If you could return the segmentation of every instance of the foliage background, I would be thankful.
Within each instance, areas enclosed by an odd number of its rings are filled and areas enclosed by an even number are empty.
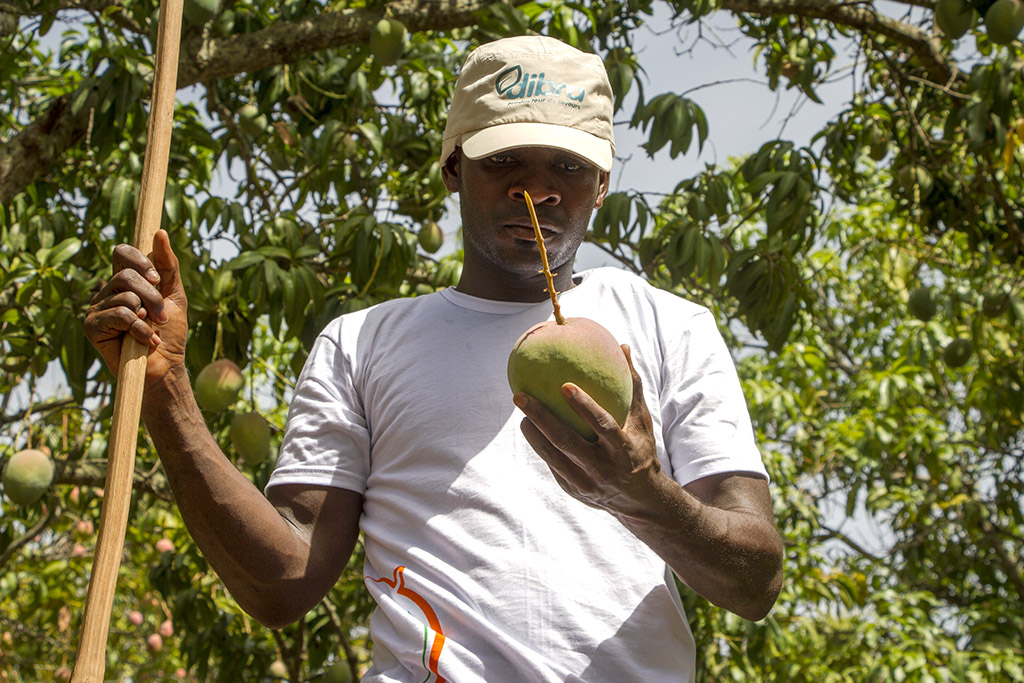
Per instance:
[[[395,297],[416,296],[457,282],[460,265],[457,235],[436,255],[419,248],[416,234],[431,220],[458,227],[435,161],[454,77],[469,48],[499,36],[535,32],[558,37],[603,55],[618,96],[617,130],[644,136],[646,153],[681,159],[733,133],[703,112],[700,92],[650,92],[637,42],[656,11],[669,15],[682,61],[698,40],[753,55],[765,87],[815,101],[836,80],[847,89],[834,117],[805,142],[780,136],[738,158],[711,163],[656,192],[623,180],[596,216],[589,242],[616,263],[713,309],[735,354],[769,469],[787,555],[784,594],[767,620],[748,624],[685,593],[699,651],[699,680],[928,681],[1012,680],[1024,676],[1021,464],[1024,453],[1024,303],[1022,45],[994,46],[981,23],[955,43],[933,28],[931,0],[851,5],[817,0],[717,0],[542,2],[226,1],[210,24],[186,24],[164,220],[182,262],[193,327],[187,357],[192,374],[217,357],[242,364],[248,384],[233,409],[207,418],[231,458],[227,429],[233,415],[253,408],[269,418],[279,443],[290,389],[315,333],[334,315]],[[0,465],[20,448],[45,446],[59,462],[55,483],[40,503],[20,508],[0,493],[0,681],[45,681],[73,664],[100,509],[114,379],[81,337],[83,312],[109,272],[112,245],[131,238],[142,161],[157,4],[150,0],[12,0],[0,4],[0,348]],[[360,672],[372,657],[359,552],[327,600],[298,624],[273,633],[247,618],[224,591],[181,525],[147,436],[141,429],[132,512],[108,649],[107,677],[119,680],[281,680],[270,664],[281,659],[292,681],[324,680],[324,669],[338,661]],[[368,31],[385,12],[405,22],[412,36],[399,64],[382,68],[367,51]],[[929,286],[939,309],[928,321],[908,313],[909,293]],[[957,368],[943,360],[948,343],[968,339],[974,353]],[[146,650],[144,639],[169,618],[174,630],[157,653]],[[233,171],[228,192],[215,191],[218,167]],[[58,19],[73,27],[57,41],[46,37]],[[261,486],[270,462],[244,470]],[[157,551],[161,537],[173,542],[174,551]]]

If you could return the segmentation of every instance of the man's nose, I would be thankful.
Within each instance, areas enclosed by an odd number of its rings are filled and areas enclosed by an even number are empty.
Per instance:
[[[536,175],[524,174],[523,178],[519,179],[509,187],[508,194],[514,201],[526,202],[524,191],[529,193],[534,205],[545,205],[554,206],[560,204],[561,194],[557,189]]]

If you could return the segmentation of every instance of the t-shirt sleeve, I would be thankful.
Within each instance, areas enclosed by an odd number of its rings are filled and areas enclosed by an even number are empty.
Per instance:
[[[698,313],[670,322],[663,338],[665,353],[663,371],[662,417],[666,448],[675,479],[684,485],[699,478],[727,472],[747,473],[767,478],[767,473],[757,446],[748,410],[734,363],[711,312],[705,309]]]
[[[283,484],[309,484],[338,487],[364,493],[370,464],[369,433],[363,407],[353,379],[352,363],[339,341],[340,335],[329,335],[326,330],[318,338],[300,375],[290,407],[286,430],[276,467],[265,488]],[[338,331],[340,326],[332,326],[327,329]]]

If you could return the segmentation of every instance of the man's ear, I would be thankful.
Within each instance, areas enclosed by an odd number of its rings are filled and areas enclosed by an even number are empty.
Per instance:
[[[600,208],[603,204],[604,199],[608,192],[610,184],[610,172],[606,171],[600,171],[598,187],[598,191],[595,204],[595,208]]]
[[[461,149],[457,146],[442,167],[442,178],[445,185],[449,192],[456,193],[459,191],[459,179],[460,167]]]

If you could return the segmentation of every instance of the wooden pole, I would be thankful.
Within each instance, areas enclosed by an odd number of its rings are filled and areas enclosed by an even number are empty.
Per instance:
[[[71,683],[101,683],[104,679],[107,636],[125,537],[134,473],[134,463],[146,369],[148,348],[126,334],[122,347],[109,444],[108,464],[97,544],[86,602],[82,634]],[[148,136],[133,245],[145,254],[151,253],[154,234],[160,228],[173,121],[183,0],[161,0]]]

